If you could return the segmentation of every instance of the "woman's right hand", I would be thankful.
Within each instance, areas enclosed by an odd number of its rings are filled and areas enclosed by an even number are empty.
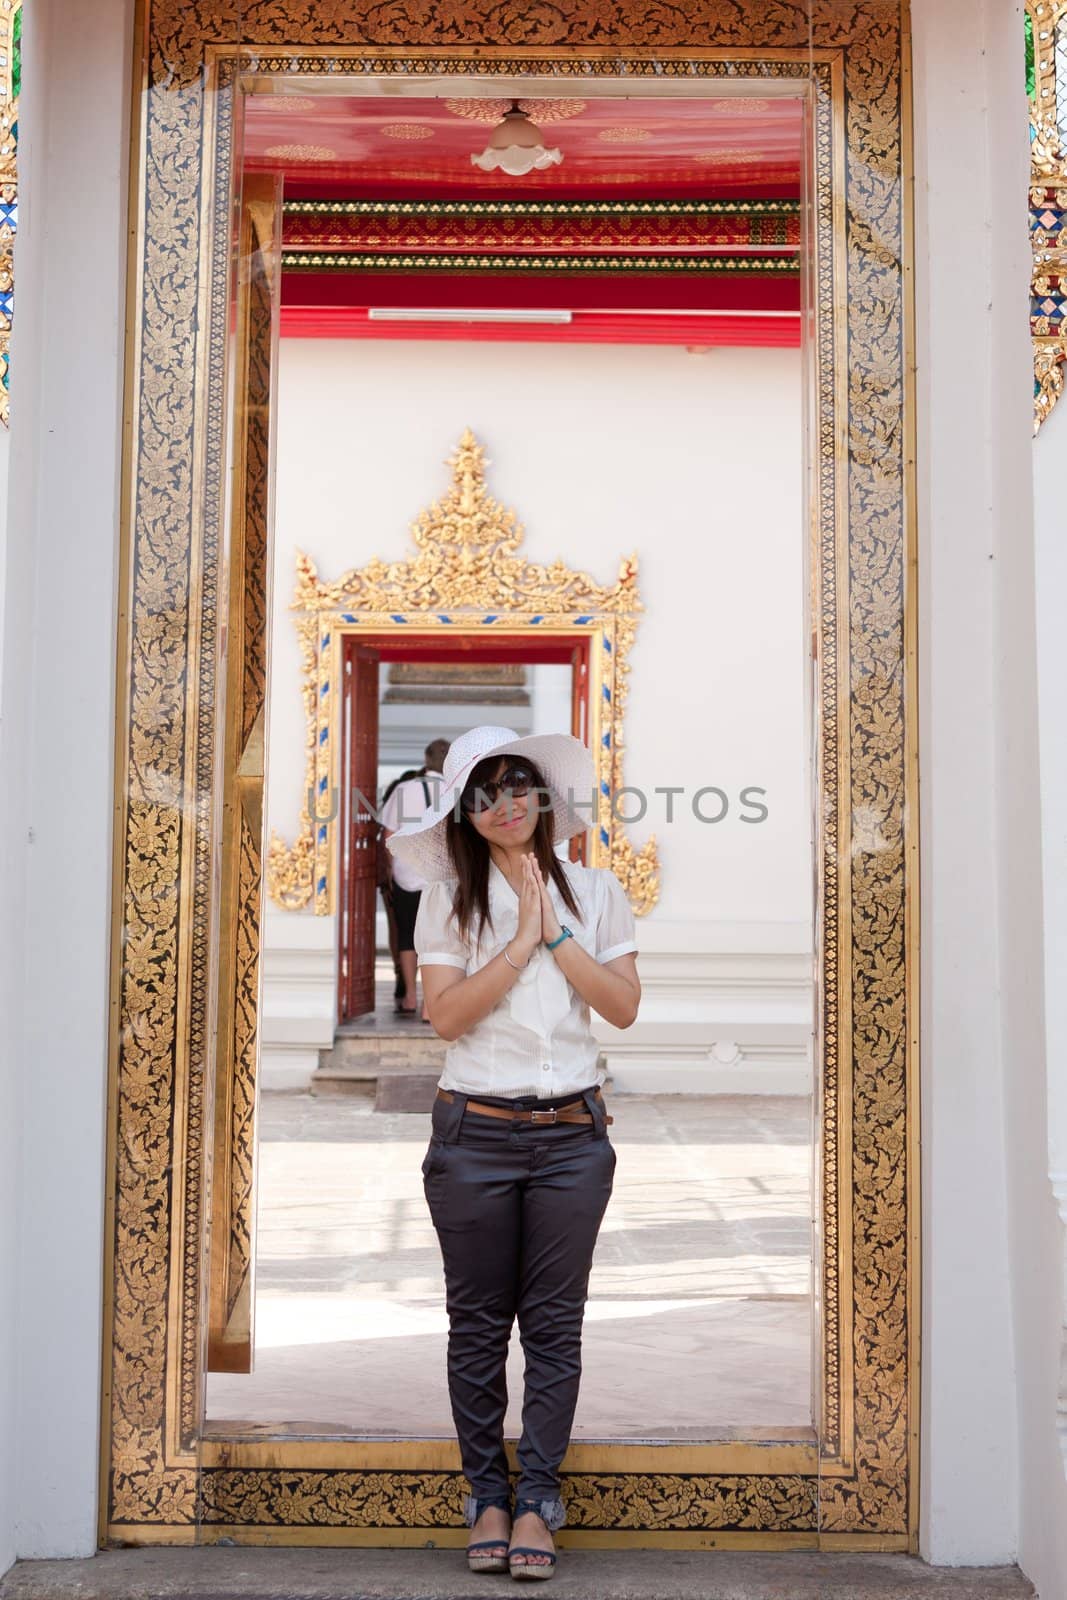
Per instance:
[[[531,852],[522,855],[522,878],[519,896],[518,929],[510,944],[510,952],[515,960],[528,960],[541,941],[542,921],[541,893],[535,858]]]

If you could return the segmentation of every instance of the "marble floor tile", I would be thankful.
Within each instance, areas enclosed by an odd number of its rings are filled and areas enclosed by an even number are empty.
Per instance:
[[[811,1303],[810,1107],[806,1100],[760,1096],[617,1096],[611,1101],[618,1160],[614,1192],[598,1245],[586,1315],[582,1387],[574,1438],[705,1438],[735,1427],[800,1427],[810,1423]],[[442,1437],[453,1435],[445,1384],[446,1319],[438,1248],[422,1194],[420,1165],[428,1136],[427,1115],[375,1112],[368,1096],[267,1095],[261,1098],[255,1368],[253,1375],[209,1375],[208,1422],[298,1423],[309,1433]],[[521,1426],[522,1352],[515,1338],[509,1358],[509,1431]]]

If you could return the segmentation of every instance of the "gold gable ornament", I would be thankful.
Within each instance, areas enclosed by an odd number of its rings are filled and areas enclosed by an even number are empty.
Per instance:
[[[636,554],[623,557],[616,582],[606,587],[562,561],[536,564],[517,554],[525,533],[513,510],[502,505],[487,491],[485,447],[466,429],[448,462],[453,482],[447,493],[418,515],[410,527],[417,553],[409,560],[388,563],[376,557],[331,582],[322,580],[310,555],[297,552],[294,602],[302,661],[302,696],[306,719],[306,796],[328,796],[334,782],[339,705],[333,661],[338,638],[346,632],[400,633],[430,629],[445,633],[501,628],[539,633],[578,628],[600,642],[596,674],[605,692],[590,697],[591,741],[601,794],[613,795],[622,788],[623,732],[629,673],[628,655],[643,606],[638,594]],[[313,903],[317,915],[333,911],[333,818],[324,811],[317,817],[305,806],[296,840],[291,846],[273,831],[267,854],[268,893],[281,909],[302,909]],[[659,897],[659,866],[654,835],[636,851],[610,806],[602,806],[593,835],[593,860],[611,866],[626,889],[636,916],[649,912]]]

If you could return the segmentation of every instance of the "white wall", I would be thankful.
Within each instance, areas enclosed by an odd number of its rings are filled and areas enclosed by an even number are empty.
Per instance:
[[[645,612],[631,656],[624,781],[647,795],[647,813],[628,830],[637,847],[654,831],[661,861],[661,899],[639,926],[647,994],[638,1026],[625,1035],[603,1032],[616,1087],[809,1090],[811,815],[806,783],[804,535],[799,351],[722,349],[697,357],[677,348],[495,343],[286,340],[281,345],[267,824],[291,840],[303,798],[305,740],[296,631],[289,611],[296,549],[309,551],[325,579],[378,555],[388,562],[413,558],[410,522],[451,486],[445,461],[468,424],[487,448],[489,492],[516,511],[526,530],[521,553],[532,562],[562,558],[605,583],[615,581],[621,556],[637,552]],[[269,909],[264,1007],[264,1083],[283,1088],[303,1083],[327,1017],[313,1011],[329,996],[334,927],[314,933],[294,923],[313,914]],[[730,808],[720,822],[701,822],[692,809],[698,789],[713,785],[725,791]],[[763,788],[769,817],[758,824],[741,820],[745,786]],[[705,816],[717,816],[723,802],[713,793],[697,800]],[[320,977],[308,983],[308,950],[320,949]],[[685,789],[671,804],[654,792],[669,784]],[[506,708],[468,721],[510,722]],[[680,962],[696,953],[700,970],[680,974]],[[620,809],[633,816],[640,803],[634,795]]]
[[[1004,1106],[997,997],[998,942],[995,855],[992,524],[988,464],[992,450],[991,384],[990,237],[984,208],[975,204],[965,241],[948,221],[948,198],[966,164],[977,182],[988,181],[988,116],[981,32],[964,25],[963,7],[919,3],[912,17],[916,35],[917,259],[936,267],[918,275],[920,602],[922,845],[922,1051],[925,1215],[923,1233],[923,1550],[934,1561],[1009,1560],[1016,1549],[1018,1470],[1005,1212]],[[945,337],[951,295],[968,295],[962,319],[981,328],[965,365]],[[961,283],[949,266],[960,249],[977,251],[977,269]],[[980,1190],[965,1177],[980,1169],[985,1177]]]
[[[16,694],[8,688],[26,643],[8,653],[6,649],[9,594],[16,581],[18,564],[7,541],[8,521],[9,435],[0,436],[0,710],[0,880],[4,885],[4,905],[0,915],[0,1439],[15,1437],[18,1347],[15,1323],[17,1310],[19,1101],[17,1068],[19,1037],[18,977],[22,966],[14,941],[16,917],[25,902],[21,867],[24,851],[14,834],[26,824],[18,769],[8,760],[9,740],[25,733],[20,708],[8,709]],[[0,1574],[9,1566],[16,1556],[15,1467],[12,1451],[0,1451]]]
[[[923,1323],[923,1551],[934,1562],[1020,1561],[1046,1600],[1067,1594],[1067,1507],[1055,1435],[1055,1367],[1063,1265],[1047,1169],[1036,658],[1029,432],[1032,373],[1025,311],[1029,268],[1025,210],[1028,170],[1020,5],[914,0],[919,417],[921,822],[922,833]],[[968,174],[966,211],[957,206],[962,173]]]
[[[998,219],[990,293],[996,318],[992,346],[992,500],[994,520],[995,622],[992,664],[995,688],[997,829],[1000,1021],[1008,1182],[1008,1219],[1020,1474],[1018,1560],[1044,1596],[1067,1595],[1067,1489],[1057,1431],[1057,1402],[1063,1302],[1062,1231],[1049,1178],[1047,1045],[1045,1027],[1040,764],[1032,420],[1021,399],[1032,395],[1033,361],[1028,324],[1021,308],[1028,298],[1032,262],[1025,208],[1029,171],[1022,4],[991,6],[985,40],[990,79],[988,144],[993,215]]]
[[[1033,447],[1036,587],[1037,591],[1043,864],[1043,903],[1046,931],[1044,962],[1048,1061],[1049,1147],[1051,1168],[1067,1183],[1067,983],[1063,982],[1067,969],[1067,632],[1064,628],[1064,601],[1067,596],[1067,494],[1064,469],[1067,458],[1067,403],[1061,402],[1044,425]]]
[[[1044,1288],[1038,1304],[1027,1308],[1027,1316],[1035,1319],[1042,1357],[1032,1381],[1038,1414],[1036,1468],[1048,1492],[1047,1502],[1034,1509],[1045,1521],[1029,1529],[1024,1515],[1025,1548],[1041,1547],[1034,1569],[1059,1571],[1067,1593],[1067,982],[1067,636],[1063,624],[1064,598],[1067,594],[1067,523],[1064,495],[1064,461],[1067,450],[1067,404],[1061,403],[1044,425],[1034,447],[1035,554],[1038,624],[1039,705],[1042,817],[1045,1009],[1047,1064],[1049,1170],[1059,1213],[1054,1219],[1046,1200],[1040,1166],[1034,1176],[1038,1213],[1043,1223],[1039,1237]],[[1058,1378],[1058,1438],[1050,1437],[1050,1415]]]
[[[15,1556],[86,1554],[96,1542],[113,721],[113,675],[124,292],[127,114],[132,4],[114,0],[89,8],[69,0],[37,0],[25,10],[25,71],[20,123],[20,229],[17,247],[11,450],[3,588],[2,723],[0,727],[0,846],[4,859],[0,939],[0,1169],[2,1181],[0,1434],[6,1493],[0,1532],[0,1570]]]
[[[992,553],[991,258],[986,62],[974,8],[941,0],[920,0],[914,9],[917,263],[934,265],[917,273],[921,817],[922,1126],[924,1147],[922,1436],[923,1553],[936,1562],[1007,1561],[1016,1550],[1018,1469],[1006,1225],[1004,1110],[998,981],[993,651],[995,578]],[[967,214],[950,221],[951,199],[965,169],[974,186]],[[966,363],[947,330],[962,323],[974,329]],[[963,253],[975,268],[963,277],[954,268]]]
[[[326,578],[378,554],[387,561],[413,557],[409,522],[450,485],[445,460],[467,424],[488,448],[490,492],[517,511],[527,530],[522,552],[532,561],[562,558],[608,583],[616,578],[620,556],[636,550],[646,611],[631,656],[625,782],[642,786],[717,784],[727,791],[734,808],[721,825],[702,824],[686,809],[668,826],[662,796],[630,833],[637,844],[656,831],[663,865],[663,897],[652,918],[805,921],[810,900],[809,818],[804,792],[804,658],[799,351],[722,349],[700,358],[672,348],[430,342],[285,340],[281,345],[270,763],[269,823],[292,838],[302,797],[304,740],[295,629],[289,613],[296,547],[309,550]],[[756,827],[740,822],[737,795],[747,783],[767,788],[770,818]]]

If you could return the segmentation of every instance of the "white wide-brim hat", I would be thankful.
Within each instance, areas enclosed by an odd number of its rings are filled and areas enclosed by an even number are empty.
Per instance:
[[[420,818],[391,833],[387,841],[389,851],[409,864],[425,881],[452,880],[456,875],[446,837],[446,820],[475,767],[488,756],[519,755],[531,760],[543,775],[549,794],[546,804],[553,846],[592,826],[595,796],[595,767],[589,748],[575,736],[559,733],[519,736],[510,728],[482,724],[454,739],[445,758],[438,797]],[[571,796],[582,809],[568,803]]]

